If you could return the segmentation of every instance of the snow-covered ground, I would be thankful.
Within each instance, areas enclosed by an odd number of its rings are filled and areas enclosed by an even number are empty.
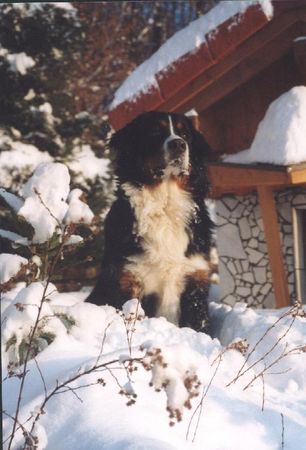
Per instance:
[[[61,450],[127,450],[168,450],[172,449],[241,450],[304,449],[306,440],[306,354],[301,347],[306,345],[306,317],[285,314],[287,310],[253,310],[240,303],[233,308],[212,302],[210,306],[215,339],[187,328],[180,329],[162,318],[133,320],[128,314],[135,312],[135,302],[130,302],[125,309],[126,320],[111,307],[101,307],[83,302],[88,292],[59,293],[50,285],[48,299],[42,311],[44,332],[52,332],[56,337],[29,363],[20,410],[19,421],[30,430],[32,421],[27,419],[39,411],[46,397],[55,387],[94,366],[111,361],[117,361],[106,368],[78,377],[75,381],[64,387],[46,403],[34,431],[39,440],[38,449]],[[2,303],[3,342],[4,348],[12,335],[18,332],[19,340],[27,334],[35,315],[35,305],[41,296],[43,287],[40,283],[33,283],[30,291],[22,284],[4,296]],[[21,381],[17,376],[7,377],[3,383],[4,410],[14,417],[17,395]],[[146,362],[152,369],[146,371],[141,364],[136,364],[138,370],[128,373],[124,368],[124,360],[142,357],[149,348]],[[191,410],[182,406],[188,399],[188,381],[196,376],[200,379],[199,396],[191,399]],[[14,361],[14,341],[10,340],[11,349],[2,351],[4,374],[6,378],[8,360]],[[169,406],[182,412],[182,420],[170,427],[167,401]],[[4,416],[4,440],[12,427],[12,419]],[[245,355],[234,348],[247,349],[242,339],[246,339],[249,347]],[[119,390],[125,390],[130,396],[119,394]],[[19,448],[17,438],[12,448]],[[200,402],[204,392],[204,400],[200,409]],[[291,351],[288,355],[280,358],[282,354]],[[231,383],[241,371],[236,382]],[[257,374],[257,379],[248,385]]]

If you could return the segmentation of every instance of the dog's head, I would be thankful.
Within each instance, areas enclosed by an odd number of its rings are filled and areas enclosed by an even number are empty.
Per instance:
[[[203,137],[193,126],[191,120],[182,114],[159,112],[147,112],[139,116],[112,136],[109,147],[115,151],[116,163],[116,173],[122,183],[127,181],[138,184],[152,185],[169,177],[189,176],[196,165],[198,169],[203,165],[204,160],[210,156],[210,149]]]

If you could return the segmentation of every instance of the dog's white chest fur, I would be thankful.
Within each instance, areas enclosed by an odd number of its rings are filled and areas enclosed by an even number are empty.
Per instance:
[[[200,254],[189,258],[185,256],[189,241],[187,227],[195,211],[196,206],[190,194],[179,187],[175,181],[168,180],[153,188],[137,188],[128,183],[123,184],[123,188],[133,208],[136,218],[136,227],[134,231],[140,239],[144,250],[142,254],[129,257],[129,262],[126,268],[135,274],[143,286],[143,295],[156,293],[160,300],[158,305],[157,316],[166,316],[171,322],[178,323],[180,309],[179,305],[180,297],[185,285],[185,278],[187,274],[199,269],[207,269],[207,264]]]

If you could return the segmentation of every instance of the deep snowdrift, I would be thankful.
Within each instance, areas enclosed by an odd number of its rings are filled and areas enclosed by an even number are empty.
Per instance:
[[[49,392],[58,384],[96,363],[103,345],[103,351],[99,361],[120,360],[108,369],[81,377],[69,386],[77,390],[68,389],[52,398],[47,404],[35,430],[40,442],[39,448],[63,450],[106,449],[120,450],[203,449],[244,450],[247,446],[249,450],[280,449],[283,438],[285,449],[302,449],[306,439],[305,403],[306,399],[306,353],[292,354],[283,358],[244,390],[251,380],[279,358],[281,354],[306,343],[306,319],[302,317],[283,316],[286,310],[253,311],[240,303],[233,308],[212,303],[211,309],[215,332],[220,340],[187,328],[179,329],[162,318],[142,319],[136,322],[136,331],[130,335],[130,347],[134,357],[141,355],[140,347],[161,349],[166,367],[156,366],[155,372],[147,371],[140,367],[128,377],[120,364],[129,354],[127,330],[122,317],[112,308],[83,303],[86,292],[58,294],[51,285],[49,299],[42,317],[51,317],[53,329],[57,336],[29,365],[22,401],[20,420],[23,424],[32,412],[37,412],[45,397],[44,391]],[[22,284],[12,292],[7,293],[3,301],[3,319],[4,345],[14,328],[21,333],[33,320],[26,307],[20,311],[13,306],[14,302],[22,303],[30,302]],[[192,411],[183,408],[183,420],[170,428],[166,402],[180,403],[185,394],[181,376],[187,371],[197,374],[201,382],[200,396],[192,399]],[[20,379],[13,377],[3,381],[4,410],[13,416]],[[224,350],[234,341],[246,338],[250,345],[247,355],[263,335],[262,340],[248,358],[235,349]],[[126,407],[127,397],[119,394],[120,385],[132,394],[137,394],[136,403]],[[158,382],[166,379],[171,381],[165,391],[157,392],[149,384],[151,379],[158,388]],[[207,390],[194,443],[192,443],[200,410],[196,410],[202,395]],[[241,368],[251,368],[234,383],[227,387]],[[5,440],[12,425],[11,418],[4,418]],[[70,329],[60,319],[63,315],[70,318]],[[3,368],[7,366],[8,354],[3,350]],[[218,356],[224,351],[222,359],[214,378],[219,360]],[[124,312],[127,316],[134,311],[128,306]]]

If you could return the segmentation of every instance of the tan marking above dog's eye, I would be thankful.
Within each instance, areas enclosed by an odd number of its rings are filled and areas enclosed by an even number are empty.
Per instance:
[[[168,127],[168,122],[165,120],[161,120],[160,122],[160,126],[161,125],[164,127]]]
[[[176,126],[178,130],[182,130],[184,127],[183,123],[179,122],[176,124]]]

